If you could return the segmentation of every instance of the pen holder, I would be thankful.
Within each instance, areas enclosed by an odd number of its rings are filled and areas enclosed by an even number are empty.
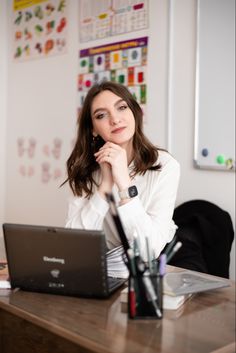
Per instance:
[[[130,319],[161,319],[163,314],[163,278],[158,274],[150,274],[144,273],[143,275],[139,274],[135,276],[130,275],[128,283],[128,313]]]

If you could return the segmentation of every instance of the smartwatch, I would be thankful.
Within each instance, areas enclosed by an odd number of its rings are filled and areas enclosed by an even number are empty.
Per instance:
[[[130,199],[138,195],[138,191],[136,186],[134,185],[129,187],[128,188],[118,192],[119,196],[121,200]]]

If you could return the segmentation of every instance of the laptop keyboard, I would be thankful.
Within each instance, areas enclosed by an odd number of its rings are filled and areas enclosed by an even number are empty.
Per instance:
[[[117,278],[112,277],[108,277],[108,285],[109,291],[114,290],[116,288],[117,288],[127,281],[127,279]]]

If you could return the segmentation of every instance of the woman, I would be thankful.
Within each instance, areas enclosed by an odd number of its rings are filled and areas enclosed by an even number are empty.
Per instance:
[[[119,212],[126,235],[131,243],[136,236],[143,259],[147,261],[146,243],[148,237],[153,257],[157,258],[167,242],[171,241],[177,228],[172,219],[179,179],[180,168],[178,162],[167,152],[154,146],[143,133],[143,114],[141,108],[125,86],[109,81],[105,81],[99,84],[95,84],[88,92],[81,111],[78,123],[78,133],[74,148],[67,162],[68,181],[74,195],[70,203],[66,226],[73,228],[96,229],[104,229],[108,250],[120,245],[120,239],[116,233],[109,207],[105,194],[112,192],[118,206]]]

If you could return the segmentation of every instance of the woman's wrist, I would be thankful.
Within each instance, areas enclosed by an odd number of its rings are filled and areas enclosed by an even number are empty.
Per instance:
[[[130,202],[132,200],[130,199],[126,198],[128,199],[123,199],[119,201],[119,206],[122,206]]]
[[[106,195],[107,193],[111,193],[112,189],[112,186],[101,184],[98,188],[98,192],[102,198],[106,200]]]

